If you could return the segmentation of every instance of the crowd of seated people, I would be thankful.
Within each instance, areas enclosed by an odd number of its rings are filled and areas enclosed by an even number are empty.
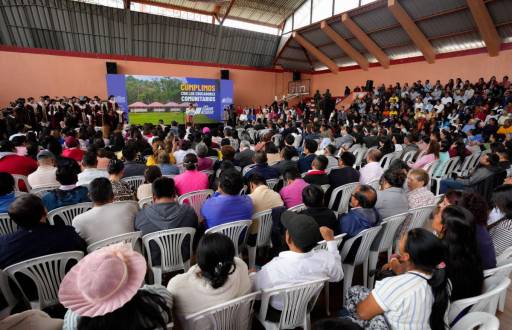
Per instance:
[[[512,173],[509,162],[512,156],[512,92],[508,78],[499,83],[495,78],[471,84],[458,79],[443,85],[427,81],[379,88],[369,91],[346,109],[333,109],[334,116],[301,102],[302,112],[280,103],[219,126],[201,127],[177,124],[113,125],[76,117],[74,98],[57,103],[47,98],[16,102],[0,122],[0,210],[17,226],[13,232],[0,235],[0,268],[5,269],[19,262],[63,251],[87,251],[87,246],[111,237],[138,231],[145,235],[164,230],[189,227],[197,230],[191,249],[181,249],[185,259],[196,263],[182,274],[174,275],[165,286],[141,286],[148,270],[143,255],[124,245],[109,246],[87,254],[69,271],[60,285],[59,301],[67,310],[61,325],[66,329],[91,329],[139,325],[143,328],[164,328],[171,320],[187,328],[186,316],[255,291],[322,278],[339,283],[344,277],[339,245],[334,235],[345,234],[343,242],[381,224],[388,218],[421,207],[432,207],[432,222],[425,221],[424,228],[408,228],[408,219],[401,230],[398,253],[378,266],[394,274],[376,282],[375,288],[352,287],[344,298],[344,322],[363,328],[393,329],[418,328],[444,329],[444,315],[450,302],[484,293],[484,271],[496,267],[498,257],[512,245]],[[220,233],[203,232],[240,220],[254,220],[248,231],[248,246],[255,247],[259,220],[252,215],[271,210],[272,253],[257,259],[257,268],[248,269],[244,252],[235,256],[235,242]],[[84,202],[90,203],[91,209],[75,216],[69,224],[48,224],[47,213]],[[212,188],[213,193],[197,207],[188,202],[178,202],[178,196]],[[278,320],[284,307],[282,299],[272,298],[266,315],[269,322]],[[161,250],[156,244],[150,246],[153,265],[160,264]],[[441,178],[450,159],[460,157],[455,171]],[[26,317],[39,318],[48,324],[57,320],[34,312]],[[348,210],[337,214],[344,192]],[[143,183],[136,186],[124,180],[136,177]],[[49,109],[58,109],[58,116],[48,118]],[[325,249],[316,249],[318,241],[326,240]],[[22,314],[15,314],[0,322],[10,322]],[[349,192],[342,189],[352,183],[357,186]],[[137,201],[151,199],[143,208]],[[48,188],[37,195],[31,189]],[[434,185],[433,177],[439,178],[440,187]],[[32,117],[49,120],[34,121]]]

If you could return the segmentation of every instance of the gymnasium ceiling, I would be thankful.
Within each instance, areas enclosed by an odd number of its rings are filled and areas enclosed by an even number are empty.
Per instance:
[[[350,11],[346,15],[374,45],[373,49],[361,36],[356,37],[349,27],[350,22],[342,22],[342,15],[337,15],[325,20],[323,30],[320,22],[297,30],[295,39],[292,32],[283,35],[273,63],[289,70],[308,71],[328,70],[335,71],[340,67],[357,65],[356,59],[362,62],[368,61],[369,64],[388,61],[420,56],[438,56],[445,53],[487,47],[490,55],[496,56],[496,47],[499,53],[500,43],[512,43],[512,0],[381,0]],[[398,21],[392,10],[388,6],[396,1],[417,29],[415,36],[410,36],[411,28]],[[325,32],[329,28],[346,41],[354,53],[350,56]],[[475,24],[474,14],[468,5],[479,1],[482,5],[478,18],[479,25]],[[320,60],[310,49],[297,41],[301,37],[329,60]],[[490,38],[487,46],[480,29],[486,29]],[[490,19],[486,26],[485,12],[489,13]],[[380,57],[381,61],[376,58],[376,54]],[[423,47],[423,53],[418,46]],[[359,59],[357,54],[363,55]],[[336,67],[332,69],[332,62]]]

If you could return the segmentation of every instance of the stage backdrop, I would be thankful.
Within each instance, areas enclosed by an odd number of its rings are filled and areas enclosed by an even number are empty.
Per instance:
[[[108,95],[114,95],[118,104],[126,114],[130,124],[158,123],[161,118],[166,125],[175,120],[179,123],[184,123],[186,109],[192,102],[196,107],[196,114],[193,122],[204,124],[222,122],[224,108],[233,104],[233,80],[223,80],[196,78],[187,78],[156,76],[136,75],[107,74],[107,89]]]

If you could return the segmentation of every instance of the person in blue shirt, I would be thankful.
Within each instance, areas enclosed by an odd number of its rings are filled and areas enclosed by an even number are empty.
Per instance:
[[[266,151],[258,151],[254,156],[255,166],[251,170],[246,173],[244,177],[246,180],[253,174],[258,174],[266,180],[278,178],[280,175],[280,171],[273,167],[269,167],[267,161],[268,161]]]
[[[14,189],[15,183],[14,179],[12,175],[6,172],[0,172],[0,213],[7,213],[8,209],[10,205],[16,198]]]
[[[219,187],[212,197],[206,200],[201,208],[201,214],[204,219],[204,224],[207,229],[212,227],[231,222],[241,220],[248,220],[252,219],[253,209],[252,199],[246,195],[239,195],[240,190],[243,188],[243,177],[236,169],[227,169],[221,173],[219,180]]]
[[[352,207],[349,212],[341,216],[340,223],[341,232],[347,234],[346,238],[354,237],[362,231],[378,225],[381,220],[381,217],[375,207],[377,200],[377,195],[375,190],[369,185],[360,185],[355,190],[350,201]]]
[[[316,156],[315,153],[316,152],[318,147],[318,143],[314,140],[310,139],[306,139],[304,143],[304,153],[300,158],[298,162],[298,168],[301,174],[302,173],[306,172],[311,169],[311,167],[312,163]]]

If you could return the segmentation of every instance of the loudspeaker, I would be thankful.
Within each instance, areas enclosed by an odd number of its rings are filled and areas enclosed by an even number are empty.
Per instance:
[[[365,88],[366,91],[370,91],[373,90],[373,80],[367,80]]]
[[[107,74],[117,74],[117,63],[115,62],[106,62],[106,66]]]
[[[297,71],[294,71],[293,74],[293,81],[300,81],[301,79],[301,73]]]
[[[221,75],[221,79],[224,80],[229,80],[229,70],[222,70],[220,71]]]

